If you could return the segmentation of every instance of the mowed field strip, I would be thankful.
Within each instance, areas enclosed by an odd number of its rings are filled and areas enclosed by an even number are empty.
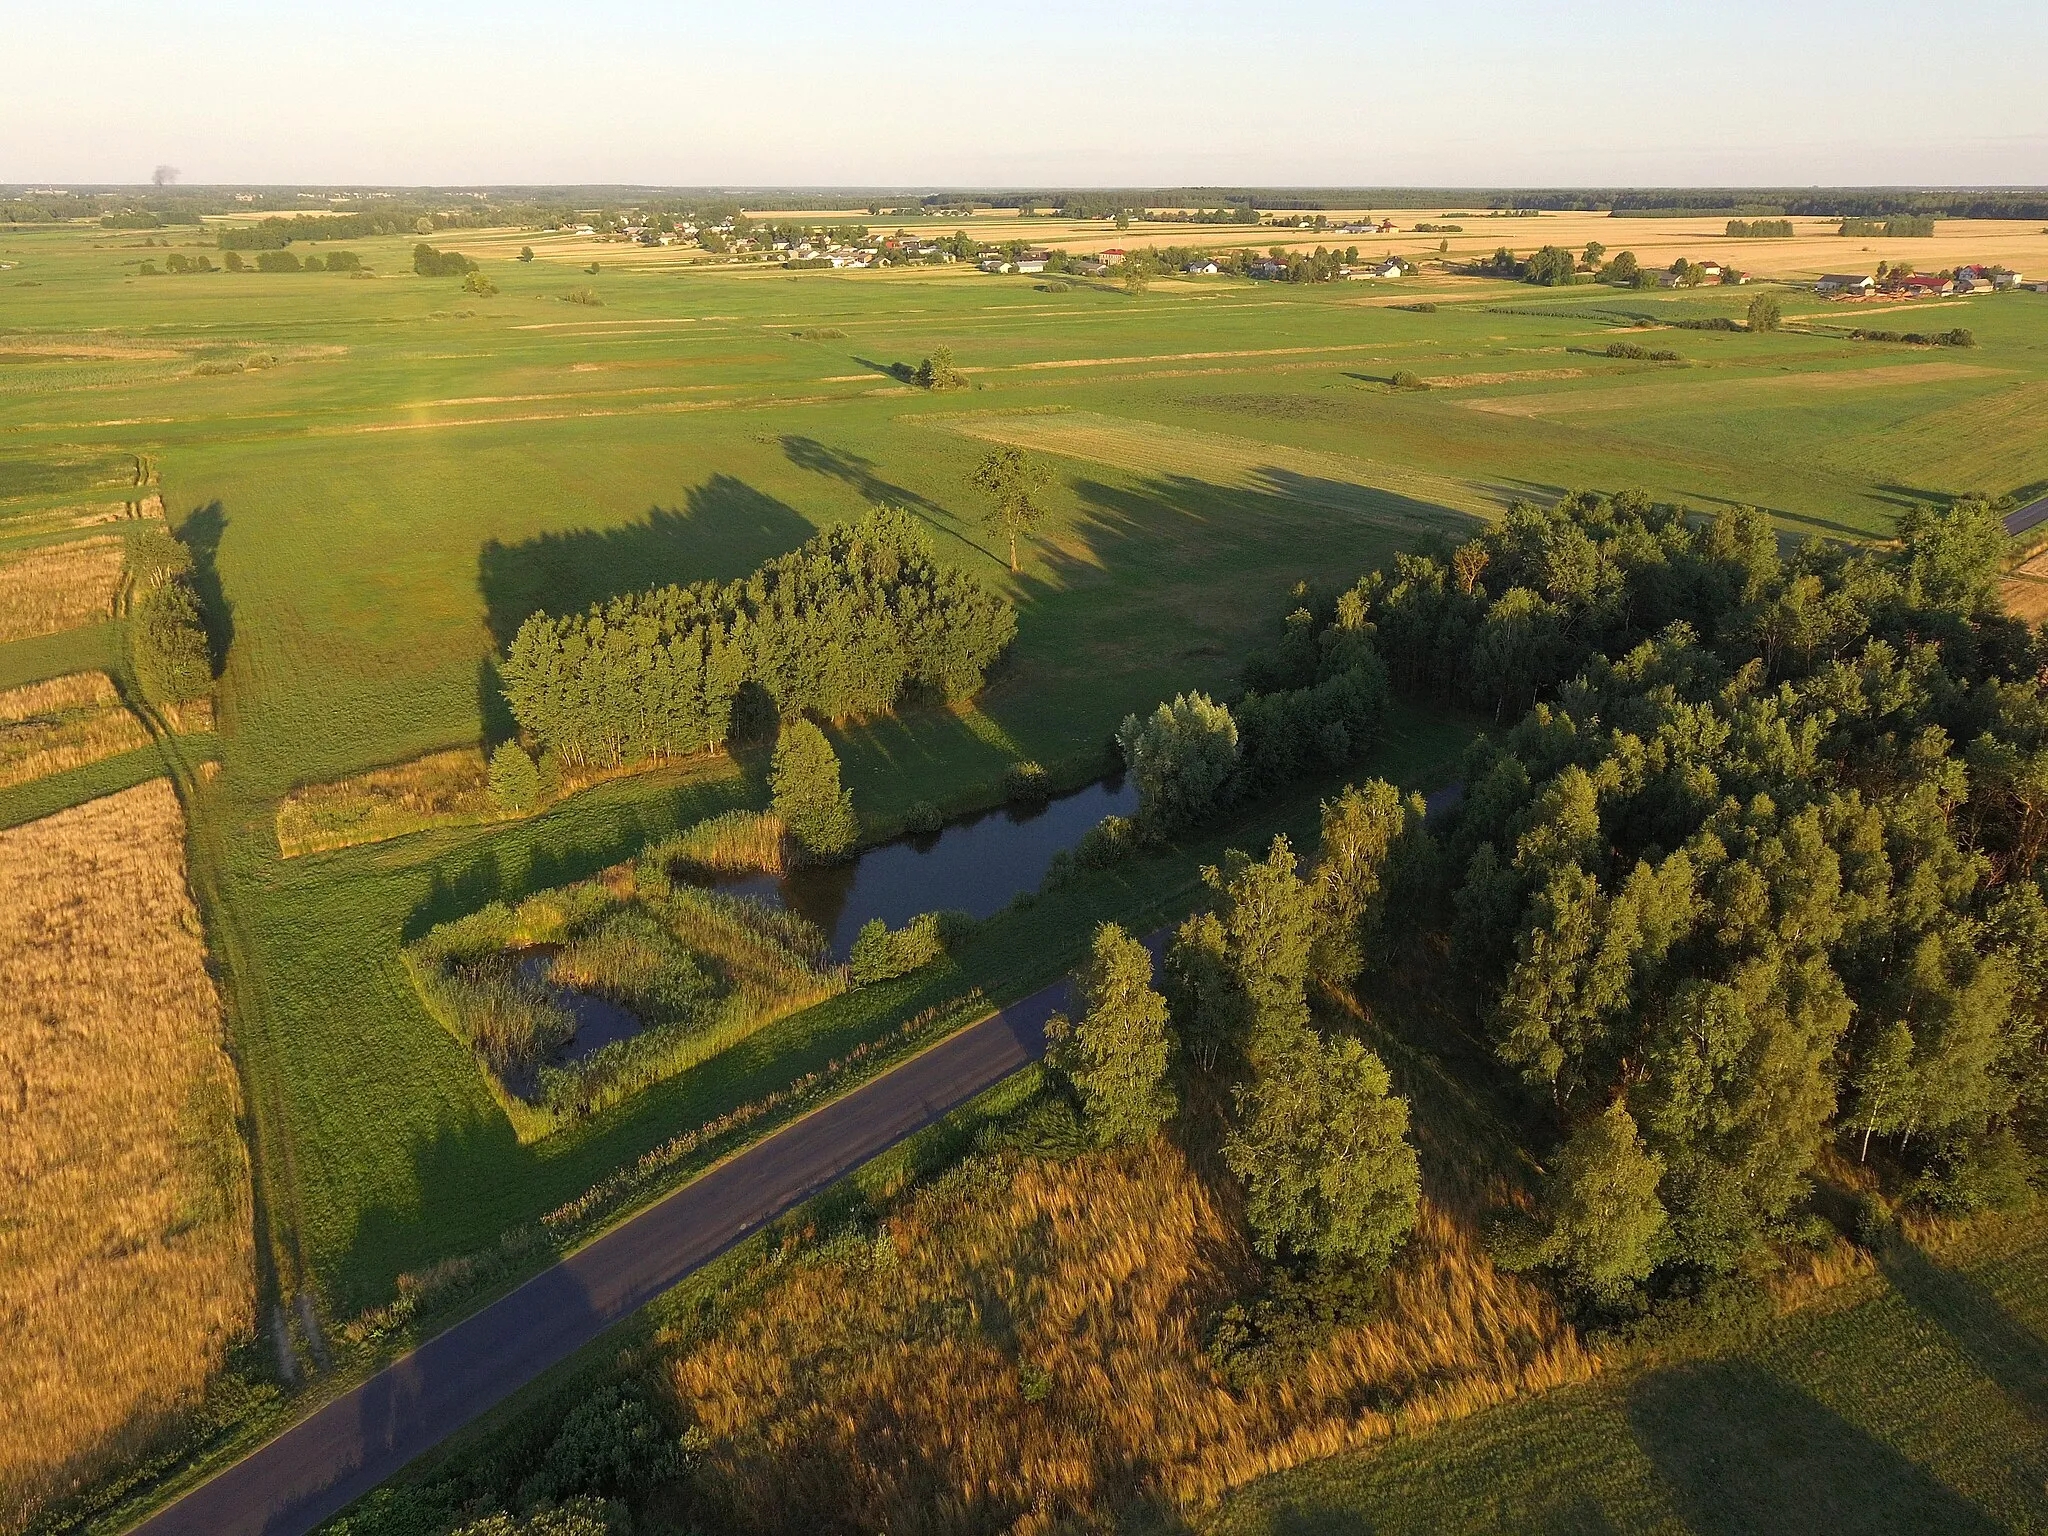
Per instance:
[[[1761,394],[1814,395],[1860,390],[1919,386],[2001,376],[2009,370],[1972,364],[1932,361],[1842,370],[1821,370],[1736,378],[1718,378],[1676,373],[1655,380],[1603,389],[1515,396],[1464,401],[1465,408],[1501,415],[1541,417],[1614,411],[1641,411],[1719,403],[1729,395]]]
[[[139,719],[123,704],[110,678],[103,671],[70,674],[0,693],[0,790],[147,745],[151,735]]]
[[[1090,411],[1063,411],[1050,413],[997,413],[931,419],[931,424],[965,436],[1162,477],[1188,476],[1218,485],[1284,492],[1292,498],[1395,527],[1414,528],[1417,516],[1380,514],[1365,508],[1356,492],[1385,492],[1416,502],[1487,517],[1497,515],[1504,503],[1501,492],[1479,483],[1344,455],[1158,423],[1124,419]]]
[[[53,634],[112,618],[125,558],[126,541],[118,535],[103,535],[0,555],[0,642]]]
[[[0,1223],[0,1317],[6,1320],[0,1371],[0,1527],[15,1528],[42,1499],[62,1495],[104,1467],[143,1451],[165,1422],[194,1403],[231,1342],[249,1331],[254,1306],[249,1171],[238,1129],[239,1099],[197,914],[186,885],[184,814],[168,780],[159,779],[0,833]]]

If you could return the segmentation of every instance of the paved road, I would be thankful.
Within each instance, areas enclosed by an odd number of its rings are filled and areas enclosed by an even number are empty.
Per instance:
[[[2002,521],[2008,535],[2015,535],[2029,530],[2048,519],[2048,496],[2044,496],[2005,515]]]
[[[766,1222],[981,1092],[1043,1053],[1045,1020],[1066,1002],[1064,981],[994,1015],[807,1116],[683,1187],[503,1298],[433,1339],[159,1512],[138,1528],[139,1536],[296,1536],[310,1530]]]
[[[1045,1020],[1067,1003],[1064,980],[988,1018],[798,1121],[695,1180],[408,1355],[185,1495],[137,1528],[137,1536],[302,1536],[749,1233],[1043,1054]],[[1431,813],[1447,810],[1463,797],[1456,784],[1427,797]],[[1161,931],[1145,940],[1157,958],[1169,936]]]

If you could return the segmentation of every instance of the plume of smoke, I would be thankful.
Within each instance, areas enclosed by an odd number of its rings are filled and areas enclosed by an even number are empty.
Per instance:
[[[173,184],[177,181],[181,173],[178,168],[169,165],[159,164],[155,169],[152,176],[153,185],[160,188]]]

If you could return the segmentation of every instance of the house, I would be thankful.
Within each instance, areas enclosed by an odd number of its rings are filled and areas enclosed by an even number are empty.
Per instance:
[[[1698,264],[1703,276],[1703,280],[1708,283],[1718,283],[1724,278],[1724,268],[1717,262],[1709,260]]]
[[[1042,248],[1023,251],[1013,267],[1018,273],[1042,273],[1051,259],[1051,252]]]
[[[1074,274],[1082,276],[1100,276],[1108,269],[1102,261],[1090,258],[1074,260],[1070,265],[1070,269]]]
[[[1122,248],[1109,248],[1099,253],[1099,260],[1106,266],[1115,266],[1123,263],[1128,255],[1127,251]]]
[[[1867,296],[1876,290],[1875,280],[1866,275],[1827,274],[1822,276],[1815,285],[1815,293],[1825,296],[1849,295],[1854,296]]]
[[[1009,263],[1000,253],[990,253],[982,256],[979,263],[980,270],[986,273],[1001,273],[1009,270]]]
[[[1189,275],[1215,275],[1220,271],[1216,262],[1212,260],[1199,260],[1186,265],[1184,272]]]
[[[1954,291],[1958,293],[1992,292],[1997,285],[1991,273],[1959,268],[1956,273],[1953,285]]]
[[[1389,257],[1369,267],[1369,275],[1375,278],[1400,278],[1409,274],[1411,268],[1399,258]]]
[[[1397,227],[1394,221],[1389,218],[1381,220],[1377,227],[1377,232],[1383,234],[1395,232]]]
[[[1993,285],[1995,289],[2002,290],[2017,288],[2023,286],[2021,275],[2016,272],[2002,271],[1993,273]]]
[[[1285,276],[1287,271],[1287,263],[1268,257],[1254,259],[1249,269],[1251,277],[1263,279],[1277,279]]]
[[[1892,285],[1895,291],[1911,297],[1944,296],[1954,293],[1956,286],[1953,280],[1937,274],[1910,274]]]

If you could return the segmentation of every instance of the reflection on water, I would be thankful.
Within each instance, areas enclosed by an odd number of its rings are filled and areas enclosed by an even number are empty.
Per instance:
[[[1034,808],[1008,807],[947,826],[937,833],[884,844],[843,865],[798,870],[784,876],[756,875],[718,880],[718,889],[775,902],[813,921],[829,936],[834,956],[844,958],[862,925],[878,917],[893,929],[927,911],[959,910],[982,920],[1002,909],[1018,893],[1037,890],[1056,851],[1074,847],[1103,816],[1135,814],[1138,792],[1120,775]]]

